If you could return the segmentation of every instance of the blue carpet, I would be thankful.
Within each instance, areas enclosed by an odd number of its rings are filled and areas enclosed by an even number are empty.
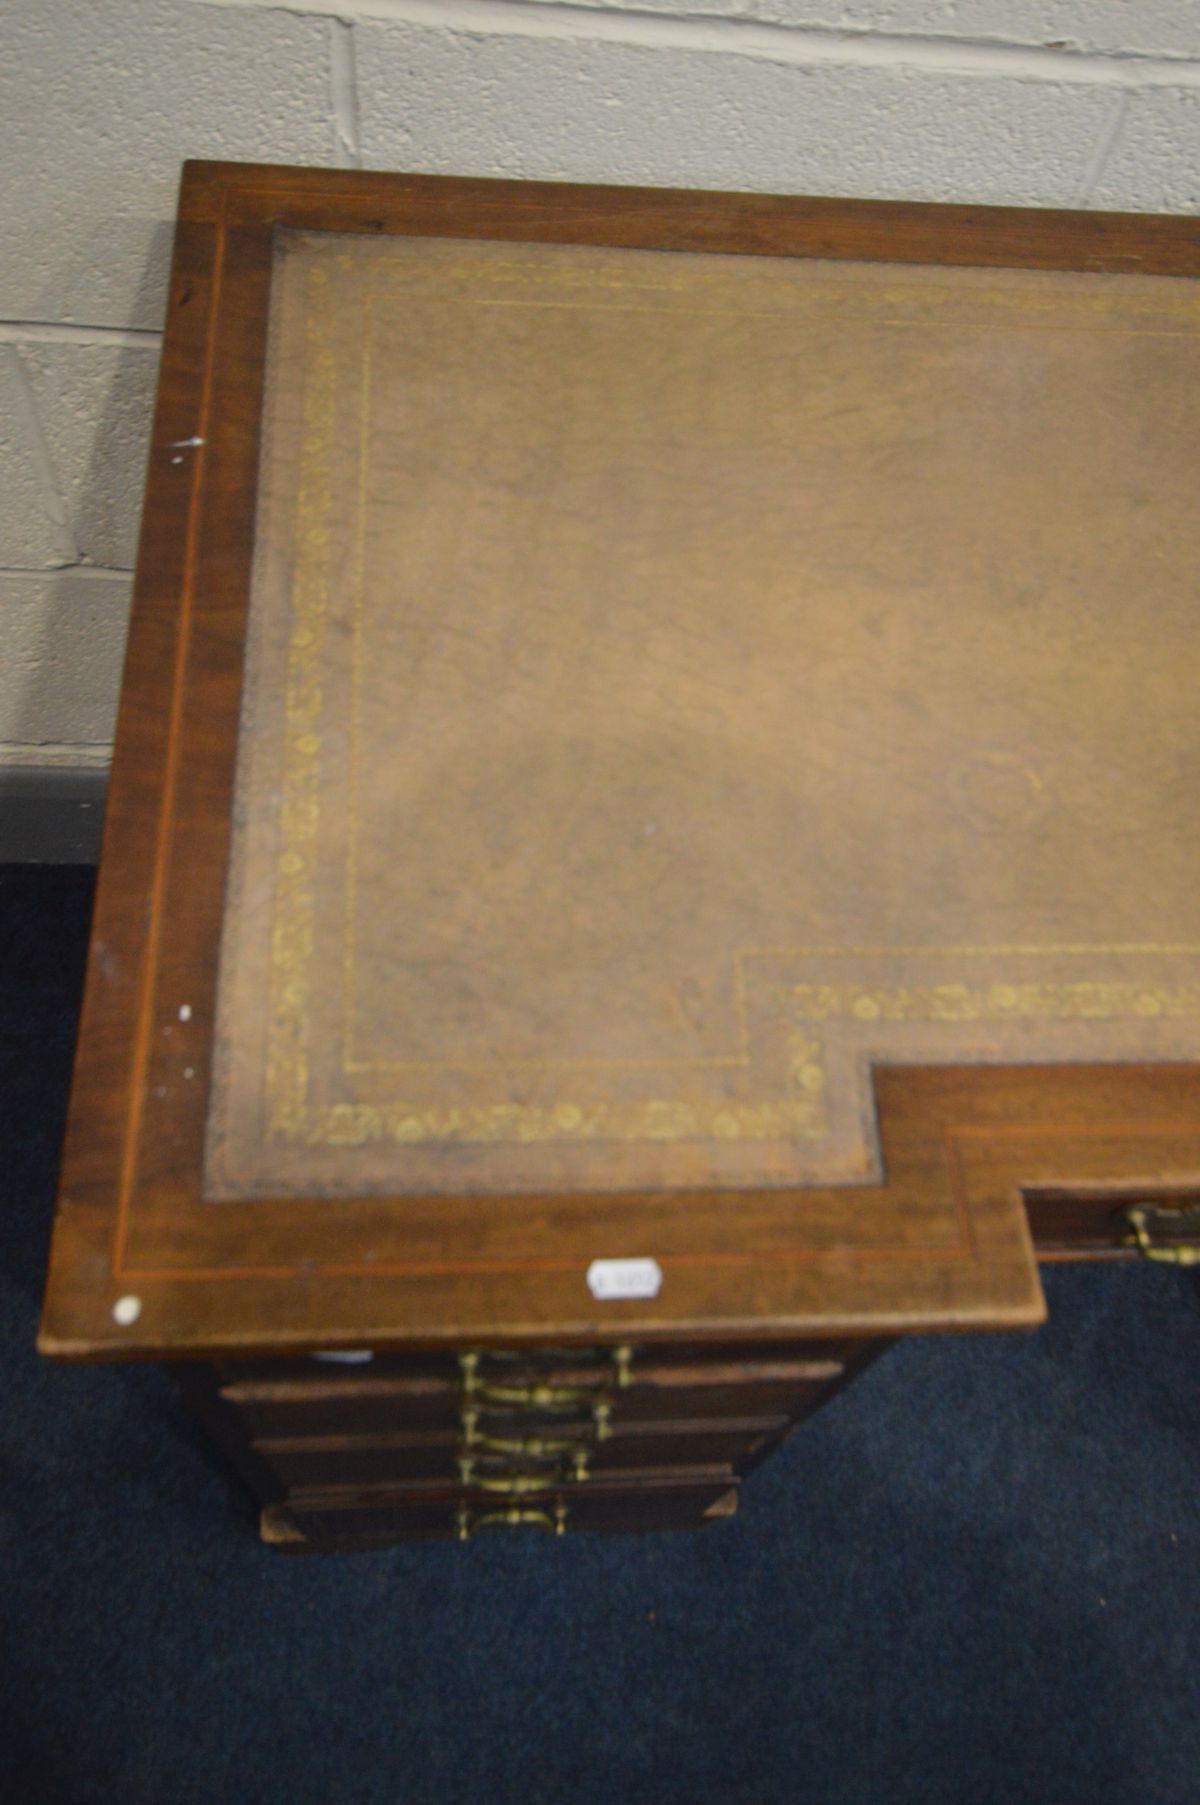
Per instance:
[[[7,867],[0,874],[0,1793],[4,1805],[484,1805],[699,1805],[941,1805],[1196,1805],[1200,1791],[1200,1304],[1194,1276],[1140,1267],[1048,1271],[1051,1324],[1036,1336],[916,1342],[895,1350],[746,1484],[739,1517],[700,1534],[633,1539],[494,1539],[326,1559],[286,1559],[259,1547],[248,1505],[183,1419],[166,1380],[153,1369],[49,1367],[32,1350],[91,896],[90,871]]]

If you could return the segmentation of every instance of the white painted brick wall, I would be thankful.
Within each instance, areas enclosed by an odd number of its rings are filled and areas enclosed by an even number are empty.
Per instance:
[[[0,619],[3,623],[3,656],[0,660],[0,744],[25,754],[19,762],[28,763],[31,749],[79,747],[80,763],[105,755],[111,743],[131,581],[127,575],[76,569],[53,572],[0,574]]]
[[[1200,88],[1163,88],[1146,89],[1129,96],[1117,138],[1095,185],[1091,200],[1097,207],[1120,208],[1132,205],[1149,210],[1190,214],[1200,212]]]
[[[1198,28],[1194,0],[566,0],[581,9],[777,24],[792,27],[895,35],[951,38],[988,44],[1066,47],[1122,53],[1196,55]],[[557,0],[520,0],[525,5],[553,5]]]
[[[147,429],[154,396],[159,351],[155,342],[132,345],[56,343],[51,340],[14,347],[25,368],[78,561],[102,567],[131,568],[135,559],[140,500],[147,449]]]
[[[335,161],[336,139],[329,108],[328,19],[193,5],[187,0],[6,0],[0,11],[0,164],[5,174],[0,212],[0,318],[127,327],[158,327],[180,162],[186,155],[323,163]]]
[[[661,48],[437,31],[365,21],[356,30],[362,149],[370,165],[641,183],[940,199],[1072,204],[1088,186],[1093,152],[1112,114],[1113,96],[1102,88],[977,75],[968,80],[914,66],[864,67],[838,63],[786,64],[684,48],[665,54]]]
[[[67,523],[66,509],[56,491],[36,408],[19,348],[10,344],[0,344],[0,566],[33,569],[58,566],[75,561],[74,542]],[[0,663],[5,655],[4,617],[0,614]]]
[[[189,156],[922,198],[1200,212],[1200,0],[290,0],[7,0],[0,12],[0,601],[0,763],[103,759],[111,734],[179,162]]]

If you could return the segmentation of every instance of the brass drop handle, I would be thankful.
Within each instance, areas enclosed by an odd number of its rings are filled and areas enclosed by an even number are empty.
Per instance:
[[[485,1490],[516,1493],[544,1491],[566,1482],[583,1483],[588,1477],[588,1450],[582,1446],[569,1449],[569,1465],[566,1471],[561,1467],[546,1473],[519,1473],[502,1477],[477,1472],[480,1454],[487,1456],[487,1444],[478,1443],[479,1454],[469,1453],[459,1456],[457,1463],[460,1483]],[[536,1458],[533,1448],[527,1447],[519,1451]],[[514,1450],[519,1449],[520,1444],[511,1444]]]
[[[1136,1247],[1143,1258],[1153,1261],[1187,1267],[1200,1265],[1200,1240],[1176,1239],[1161,1243],[1155,1241],[1150,1218],[1155,1218],[1156,1222],[1200,1234],[1200,1205],[1190,1203],[1181,1207],[1153,1204],[1130,1204],[1123,1214],[1131,1232],[1127,1242]]]
[[[478,1530],[496,1527],[535,1527],[559,1536],[566,1532],[568,1506],[559,1500],[551,1511],[522,1507],[514,1505],[501,1510],[476,1513],[466,1506],[460,1506],[455,1515],[457,1540],[466,1541]]]
[[[595,1407],[598,1401],[606,1401],[606,1386],[558,1386],[537,1382],[525,1385],[507,1385],[481,1377],[479,1351],[461,1353],[459,1359],[463,1395],[466,1400],[486,1406],[554,1410],[570,1410]],[[612,1350],[608,1384],[622,1390],[632,1382],[633,1348],[622,1346]]]
[[[611,1437],[611,1403],[606,1399],[599,1399],[590,1406],[590,1423],[581,1425],[579,1439],[565,1439],[560,1441],[542,1440],[539,1446],[534,1446],[535,1438],[518,1439],[489,1436],[479,1431],[479,1410],[472,1408],[465,1408],[459,1413],[464,1447],[511,1453],[549,1454],[552,1449],[557,1452],[568,1452],[579,1446],[587,1446],[587,1440],[598,1444]]]
[[[534,1435],[522,1437],[505,1437],[475,1434],[469,1431],[464,1423],[464,1438],[467,1447],[478,1451],[481,1456],[498,1455],[542,1461],[568,1457],[575,1463],[586,1463],[588,1452],[587,1444],[577,1439],[553,1439]]]
[[[556,1439],[537,1436],[515,1437],[513,1438],[482,1435],[473,1438],[471,1445],[476,1447],[484,1454],[499,1454],[537,1459],[551,1459],[566,1455],[586,1453],[586,1449],[580,1441],[572,1439]]]
[[[560,1476],[553,1474],[544,1475],[523,1473],[503,1476],[489,1476],[475,1473],[473,1467],[474,1463],[468,1459],[460,1463],[460,1473],[463,1477],[463,1483],[484,1491],[505,1496],[516,1497],[541,1494],[555,1490],[562,1482]]]
[[[610,1434],[611,1406],[605,1399],[592,1406],[590,1422],[579,1424],[577,1432],[551,1437],[533,1435],[509,1436],[486,1433],[479,1428],[480,1412],[473,1408],[465,1408],[459,1413],[464,1446],[488,1452],[530,1456],[536,1458],[572,1453],[592,1440],[598,1442],[607,1439]]]
[[[478,1382],[468,1394],[487,1405],[550,1410],[574,1410],[586,1405],[595,1394],[591,1388],[572,1388],[538,1384],[520,1387]]]

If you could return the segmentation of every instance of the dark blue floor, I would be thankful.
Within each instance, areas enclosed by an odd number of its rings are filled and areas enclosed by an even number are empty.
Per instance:
[[[747,1484],[738,1518],[699,1535],[622,1540],[493,1540],[330,1559],[283,1559],[258,1545],[247,1508],[182,1421],[167,1383],[150,1369],[53,1369],[32,1351],[90,898],[89,872],[0,868],[0,1800],[5,1805],[375,1805],[583,1805],[631,1801],[765,1805],[991,1805],[1197,1805],[1200,1789],[1200,1297],[1194,1276],[1142,1267],[1050,1271],[1051,1324],[1037,1336],[913,1343],[893,1352]]]

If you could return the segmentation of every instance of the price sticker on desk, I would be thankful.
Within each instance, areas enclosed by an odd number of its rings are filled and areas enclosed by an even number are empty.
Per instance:
[[[661,1287],[662,1273],[658,1262],[652,1258],[627,1258],[623,1259],[597,1259],[592,1262],[587,1272],[587,1282],[592,1295],[598,1300],[639,1299],[656,1297]]]

